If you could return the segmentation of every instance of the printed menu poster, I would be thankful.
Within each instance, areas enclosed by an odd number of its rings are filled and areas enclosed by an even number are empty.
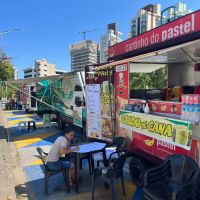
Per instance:
[[[100,84],[92,84],[86,86],[87,108],[87,133],[88,137],[90,137],[100,139],[102,138],[101,131],[101,121],[100,96]]]

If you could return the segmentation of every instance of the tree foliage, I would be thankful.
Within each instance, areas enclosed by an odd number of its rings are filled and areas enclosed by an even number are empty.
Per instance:
[[[5,53],[1,51],[0,52],[0,79],[1,81],[12,80],[14,79],[14,69],[11,63],[6,59],[7,57]]]
[[[167,72],[167,68],[165,67],[164,67],[150,73],[135,73],[135,72],[130,74],[130,89],[161,89],[165,87],[166,87]]]

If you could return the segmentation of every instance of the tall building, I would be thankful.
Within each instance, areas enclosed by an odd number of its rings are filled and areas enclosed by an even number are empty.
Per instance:
[[[108,24],[107,31],[104,35],[101,36],[100,41],[100,63],[102,63],[107,62],[108,56],[108,47],[122,41],[121,37],[122,35],[123,34],[119,32],[117,28],[117,24],[115,23],[110,23],[112,24]]]
[[[13,66],[14,72],[14,80],[18,80],[18,70],[14,67]]]
[[[98,60],[98,56],[99,46],[95,41],[89,40],[85,40],[74,44],[69,47],[70,51],[71,61],[71,71],[79,71],[84,70],[86,65],[97,63],[99,62]]]
[[[24,78],[28,78],[37,77],[36,75],[36,71],[34,67],[31,67],[23,69],[24,73]]]
[[[47,63],[48,62],[44,59],[40,59],[42,60],[35,60],[35,66],[33,67],[31,67],[23,69],[24,73],[24,78],[37,77],[42,77],[47,76],[56,75],[56,66],[55,64],[51,64]]]
[[[133,18],[130,23],[131,27],[131,28],[130,32],[129,37],[133,37],[150,30],[156,27],[160,24],[161,12],[161,6],[160,4],[156,4],[154,5],[150,4],[140,9],[137,13],[136,17]]]
[[[182,2],[179,2],[174,5],[164,9],[161,14],[163,17],[164,15],[162,22],[162,24],[164,24],[174,20],[175,19],[179,18],[192,12],[194,11],[192,10],[187,8],[187,4],[186,4]]]

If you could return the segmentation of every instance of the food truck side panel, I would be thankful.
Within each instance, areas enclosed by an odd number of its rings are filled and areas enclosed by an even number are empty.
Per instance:
[[[167,155],[178,153],[188,155],[194,159],[199,163],[200,148],[198,127],[196,132],[192,129],[194,128],[190,122],[178,121],[172,115],[175,115],[180,117],[182,104],[179,102],[170,102],[170,98],[159,98],[167,101],[154,101],[148,100],[150,110],[155,115],[151,115],[140,113],[139,109],[133,112],[132,105],[136,103],[133,101],[138,101],[138,104],[145,103],[145,101],[138,98],[138,100],[129,98],[129,63],[125,63],[114,67],[115,105],[116,111],[115,136],[125,136],[130,142],[131,159],[129,163],[130,174],[133,181],[138,186],[143,186],[144,182],[144,176],[145,172],[150,166],[148,161],[154,163],[155,159],[162,161]],[[133,63],[137,56],[142,60],[148,53],[152,55],[162,55],[162,51],[169,50],[179,45],[183,46],[190,42],[200,39],[199,35],[200,31],[200,25],[199,21],[200,17],[200,11],[199,10],[183,17],[127,40],[109,47],[108,52],[109,61],[123,63],[123,59],[129,59]],[[106,64],[96,68],[100,69],[109,65],[107,62]],[[157,112],[163,113],[162,117],[156,116]],[[177,97],[181,97],[179,91],[174,88],[178,94]],[[169,93],[171,93],[170,88],[166,88]],[[180,131],[184,137],[180,137]],[[179,85],[175,83],[171,86]],[[149,61],[153,63],[154,59]],[[115,64],[111,63],[109,64],[112,66]],[[183,63],[182,59],[179,63]],[[181,73],[183,67],[181,65]],[[147,126],[149,122],[151,126]],[[168,117],[171,114],[172,118]]]
[[[41,100],[50,105],[50,106],[46,105],[41,102],[39,105],[38,110],[39,113],[53,113],[52,118],[58,122],[59,126],[60,129],[64,128],[66,122],[67,123],[73,123],[78,126],[82,127],[82,110],[84,107],[84,94],[82,90],[82,86],[79,78],[78,73],[71,73],[63,76],[57,76],[51,80],[46,80],[40,81],[37,85],[37,91],[38,89],[37,97]]]
[[[200,142],[198,137],[192,136],[191,141],[187,148],[183,148],[177,145],[173,141],[174,133],[171,133],[172,140],[168,142],[164,140],[142,134],[141,132],[133,131],[130,130],[120,124],[120,111],[125,110],[131,110],[131,104],[136,103],[141,103],[145,101],[143,100],[129,99],[129,68],[128,63],[124,63],[115,67],[114,78],[115,76],[116,112],[116,122],[115,127],[116,133],[115,131],[116,136],[124,136],[131,142],[130,147],[131,151],[137,154],[137,152],[145,152],[149,155],[147,159],[151,161],[151,156],[156,157],[161,159],[165,159],[168,155],[173,154],[181,154],[190,156],[200,164],[199,157],[200,146]],[[181,115],[181,110],[182,104],[178,102],[165,102],[149,101],[150,110],[156,112],[154,111],[160,112],[164,106],[165,107],[165,111],[172,114]],[[179,120],[178,123],[182,123]],[[159,115],[157,118],[160,119]],[[166,123],[167,125],[167,120]]]

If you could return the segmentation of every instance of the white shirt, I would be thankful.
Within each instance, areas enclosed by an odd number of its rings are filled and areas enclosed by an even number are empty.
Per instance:
[[[56,140],[52,146],[51,150],[50,150],[46,160],[46,162],[54,162],[58,161],[61,155],[60,154],[60,148],[63,147],[67,147],[68,145],[68,140],[63,136],[59,136]]]

